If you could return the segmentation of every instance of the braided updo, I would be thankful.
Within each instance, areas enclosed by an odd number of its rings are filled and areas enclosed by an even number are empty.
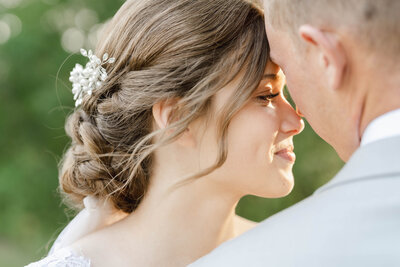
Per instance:
[[[105,66],[109,76],[102,86],[94,91],[92,96],[84,98],[82,105],[67,118],[65,129],[73,141],[60,163],[59,181],[61,191],[70,202],[79,207],[84,197],[90,195],[110,199],[116,208],[128,213],[134,211],[147,191],[152,172],[153,153],[157,148],[174,140],[184,131],[190,123],[208,112],[213,95],[224,86],[235,78],[242,69],[245,74],[232,99],[219,116],[219,138],[220,148],[218,162],[195,177],[203,175],[222,165],[226,158],[226,137],[229,123],[234,114],[244,105],[261,80],[269,54],[262,12],[252,4],[244,0],[127,0],[107,26],[96,49],[97,56],[108,52],[117,62]],[[152,107],[157,103],[169,99],[180,99],[172,113],[170,128],[174,129],[172,137],[160,138],[163,132],[153,127]]]

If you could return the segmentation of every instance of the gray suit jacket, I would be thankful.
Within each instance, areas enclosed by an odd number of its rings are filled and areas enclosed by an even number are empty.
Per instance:
[[[258,226],[238,237],[223,244],[212,252],[189,266],[259,266],[282,267],[351,267],[359,266],[390,267],[400,266],[400,136],[373,142],[358,149],[337,176],[308,198],[262,222]]]

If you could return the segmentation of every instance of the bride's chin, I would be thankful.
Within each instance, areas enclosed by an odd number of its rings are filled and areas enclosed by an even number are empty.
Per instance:
[[[285,177],[283,180],[284,188],[285,188],[284,193],[282,196],[282,197],[286,196],[291,193],[294,187],[294,177],[292,172],[290,169],[290,171]]]
[[[290,170],[290,172],[281,173],[280,182],[279,187],[276,188],[275,197],[277,198],[284,197],[290,194],[292,191],[294,187],[294,179],[293,174]]]
[[[294,185],[294,181],[293,176],[289,177],[284,176],[286,177],[279,177],[282,179],[276,183],[277,185],[273,187],[269,186],[265,187],[261,192],[259,190],[257,193],[253,193],[253,196],[254,195],[265,198],[279,198],[284,197],[288,195],[292,192]]]
[[[290,183],[288,185],[285,189],[286,190],[283,190],[281,197],[284,197],[290,194],[292,191],[294,187],[294,182]]]

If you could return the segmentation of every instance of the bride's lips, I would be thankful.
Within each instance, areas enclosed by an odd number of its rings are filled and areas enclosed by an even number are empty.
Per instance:
[[[285,148],[276,152],[275,155],[276,155],[285,159],[291,162],[295,162],[296,157],[294,152],[293,151],[293,147],[289,147]]]

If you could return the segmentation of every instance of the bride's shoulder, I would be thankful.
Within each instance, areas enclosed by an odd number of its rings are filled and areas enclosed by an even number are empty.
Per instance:
[[[65,248],[60,249],[51,254],[44,258],[36,262],[31,263],[24,267],[50,267],[62,266],[85,267],[90,267],[90,259],[88,259],[79,254],[70,248],[69,247],[65,247]]]
[[[235,215],[234,219],[235,229],[236,234],[239,235],[255,227],[258,223],[244,218],[238,215]]]

